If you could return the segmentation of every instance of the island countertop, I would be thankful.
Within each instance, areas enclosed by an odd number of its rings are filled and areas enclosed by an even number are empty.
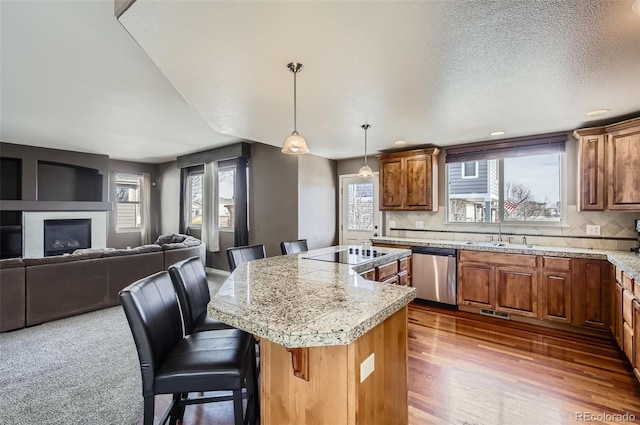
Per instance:
[[[357,273],[409,256],[411,250],[388,248],[375,248],[387,254],[356,265],[352,265],[314,260],[305,257],[335,252],[347,247],[337,246],[291,255],[272,257],[240,264],[212,298],[208,306],[209,316],[268,340],[289,348],[340,345],[350,344],[383,321],[415,298],[415,288],[387,284],[365,280]]]

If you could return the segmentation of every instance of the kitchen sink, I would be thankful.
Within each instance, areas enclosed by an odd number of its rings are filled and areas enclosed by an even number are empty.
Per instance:
[[[463,244],[484,247],[500,247],[518,249],[532,249],[536,246],[532,244],[518,244],[503,242],[483,242],[467,241]]]

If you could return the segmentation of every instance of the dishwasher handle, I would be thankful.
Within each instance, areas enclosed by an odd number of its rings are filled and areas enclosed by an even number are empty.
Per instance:
[[[417,254],[421,254],[441,256],[448,256],[457,257],[457,249],[451,248],[428,247],[420,246],[413,246],[412,249],[412,253]]]

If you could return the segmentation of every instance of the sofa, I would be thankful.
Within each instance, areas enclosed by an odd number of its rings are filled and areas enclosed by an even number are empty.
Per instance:
[[[205,246],[200,240],[186,235],[173,234],[160,236],[154,244],[141,246],[130,249],[88,249],[76,250],[73,254],[36,258],[10,259],[0,260],[0,332],[18,329],[119,304],[118,292],[134,281],[166,269],[177,261],[196,256],[205,261]]]

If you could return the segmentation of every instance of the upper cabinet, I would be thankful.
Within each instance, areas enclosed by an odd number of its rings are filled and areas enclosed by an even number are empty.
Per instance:
[[[577,130],[573,133],[579,144],[578,186],[579,208],[583,210],[640,210],[640,117],[603,127],[596,127]]]
[[[437,190],[438,160],[439,150],[435,148],[431,148],[383,154],[379,156],[379,164],[381,185],[380,210],[390,210],[437,211],[438,207]]]

